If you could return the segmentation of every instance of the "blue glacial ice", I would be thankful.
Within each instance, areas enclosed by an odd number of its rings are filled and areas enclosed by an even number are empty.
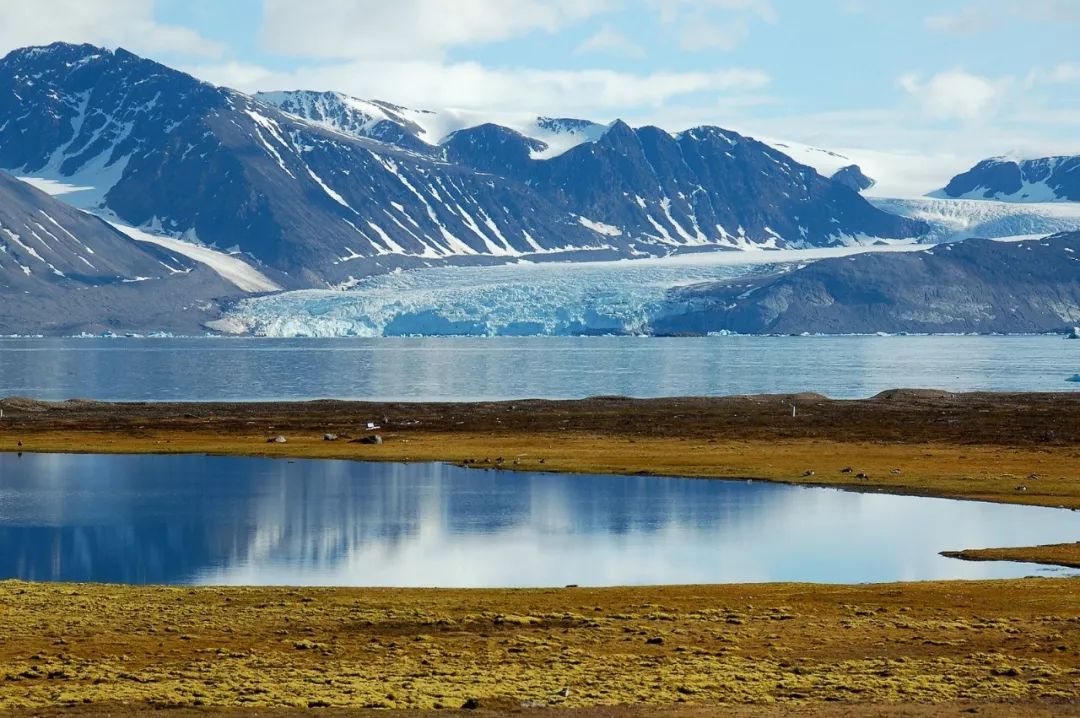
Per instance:
[[[674,287],[777,269],[775,264],[734,264],[692,260],[679,262],[640,260],[634,261],[570,264],[519,264],[491,267],[446,267],[415,270],[365,278],[349,290],[303,290],[243,300],[212,326],[219,331],[277,337],[405,336],[414,335],[520,336],[533,335],[624,335],[647,334],[652,316],[661,308],[666,291]]]
[[[707,253],[664,258],[582,263],[522,263],[484,267],[444,267],[413,270],[364,278],[348,290],[303,290],[245,299],[233,306],[224,318],[211,323],[210,327],[220,332],[275,337],[411,336],[648,335],[652,320],[665,306],[666,294],[673,288],[711,281],[735,279],[765,272],[789,271],[817,259],[869,251],[909,251],[928,248],[917,244],[885,247],[846,247],[798,250]]]

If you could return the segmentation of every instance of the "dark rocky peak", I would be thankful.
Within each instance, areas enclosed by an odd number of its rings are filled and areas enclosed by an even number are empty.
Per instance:
[[[623,147],[629,145],[635,145],[639,144],[637,133],[631,126],[621,119],[617,119],[609,125],[607,129],[597,142],[612,147]]]
[[[1021,160],[999,157],[987,159],[979,162],[970,169],[956,176],[941,190],[931,196],[1025,202],[1080,201],[1080,156],[1057,156]]]
[[[572,118],[555,118],[542,116],[537,118],[537,126],[542,129],[555,133],[582,133],[593,129],[597,127],[597,123],[587,120]]]
[[[228,93],[189,76],[121,49],[114,51],[92,46],[55,43],[49,46],[14,51],[0,61],[0,125],[6,129],[0,136],[0,166],[33,172],[46,170],[69,176],[97,159],[99,168],[111,167],[147,143],[156,145],[163,136],[209,108],[222,105]],[[58,166],[46,168],[50,161]]]
[[[686,130],[678,134],[676,138],[681,139],[685,138],[694,141],[718,141],[733,146],[749,139],[737,133],[716,126],[704,125]]]
[[[864,174],[860,167],[856,164],[852,164],[841,168],[834,173],[830,179],[857,192],[861,192],[872,187],[876,183],[873,179]]]
[[[519,177],[526,173],[532,160],[532,153],[547,149],[546,143],[523,135],[513,130],[496,124],[487,123],[478,126],[453,132],[441,143],[448,161],[463,164],[478,170],[509,177]]]

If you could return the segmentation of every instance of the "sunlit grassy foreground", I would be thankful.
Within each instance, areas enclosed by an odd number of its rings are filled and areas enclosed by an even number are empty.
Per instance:
[[[1080,698],[1080,584],[1067,578],[1017,581],[913,583],[854,587],[792,584],[537,590],[418,590],[122,587],[95,585],[0,583],[0,709],[82,704],[144,706],[336,706],[458,709],[472,698],[482,706],[754,703],[1016,701],[1075,701]]]

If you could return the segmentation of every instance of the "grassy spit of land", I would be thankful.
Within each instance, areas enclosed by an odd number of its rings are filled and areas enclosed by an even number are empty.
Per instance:
[[[790,584],[535,590],[447,590],[121,587],[0,582],[0,708],[38,715],[41,707],[91,705],[95,710],[121,713],[154,707],[305,708],[309,707],[394,708],[420,712],[474,706],[494,712],[553,707],[576,709],[567,715],[653,715],[647,710],[598,709],[598,705],[711,706],[715,713],[671,708],[669,715],[743,714],[784,715],[797,709],[827,715],[886,714],[882,707],[933,704],[937,709],[895,714],[928,715],[972,709],[1001,715],[1076,711],[1080,697],[1080,591],[1070,578],[1013,581],[916,583],[866,586],[835,586]],[[758,709],[717,708],[721,703]]]
[[[946,556],[971,561],[1017,561],[1060,566],[1080,569],[1080,542],[1073,543],[1024,547],[972,549],[941,552]]]
[[[0,400],[0,451],[202,453],[395,461],[446,461],[480,468],[756,479],[794,483],[1080,509],[1080,394],[956,394],[898,389],[867,400],[839,401],[811,394],[772,396],[636,400],[614,397],[569,401],[530,401],[457,404],[322,402],[291,403],[115,404],[79,401],[47,403],[21,399]],[[368,421],[378,423],[382,445],[368,445],[353,441],[373,432],[365,428]],[[267,443],[267,438],[284,435],[286,443]],[[326,433],[338,435],[336,442],[323,440]]]

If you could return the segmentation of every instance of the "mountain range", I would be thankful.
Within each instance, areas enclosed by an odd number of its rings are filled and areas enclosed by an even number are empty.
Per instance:
[[[831,177],[793,159],[779,142],[771,145],[720,127],[702,126],[675,133],[655,127],[561,117],[527,117],[488,123],[452,111],[430,112],[328,92],[300,90],[247,94],[215,86],[121,49],[59,43],[13,51],[0,61],[0,170],[0,284],[0,333],[167,330],[195,332],[238,297],[272,291],[315,288],[348,288],[367,276],[423,267],[636,258],[701,252],[888,244],[953,237],[936,208],[862,198],[875,181],[839,154],[790,146],[799,157],[829,154]],[[941,195],[1021,200],[1078,198],[1074,157],[1015,164],[992,159],[953,179]]]
[[[123,222],[243,254],[284,287],[330,286],[364,274],[441,261],[479,262],[580,253],[580,258],[669,254],[689,248],[825,246],[869,238],[900,239],[924,234],[925,224],[877,210],[855,192],[755,140],[711,126],[672,135],[655,127],[632,128],[619,120],[606,127],[580,120],[537,118],[534,138],[510,128],[485,124],[434,137],[419,121],[431,114],[324,93],[275,93],[253,96],[214,86],[123,50],[110,51],[87,45],[58,44],[14,51],[0,61],[0,166],[15,174],[90,188],[66,198]],[[550,150],[560,139],[568,148],[554,155]]]

